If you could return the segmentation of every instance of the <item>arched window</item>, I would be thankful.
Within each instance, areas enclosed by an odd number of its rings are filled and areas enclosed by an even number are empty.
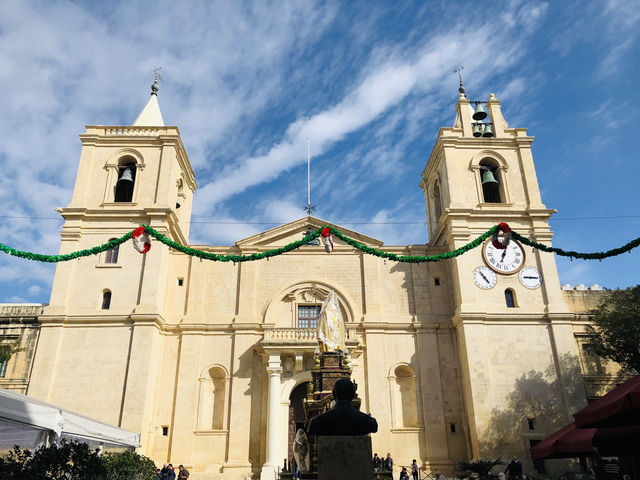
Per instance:
[[[436,180],[436,182],[434,182],[433,189],[434,210],[435,216],[435,220],[439,219],[442,213],[442,205],[440,185],[439,181]]]
[[[136,164],[132,157],[126,157],[120,161],[120,165],[118,169],[118,179],[115,188],[115,202],[131,202],[133,198],[133,193],[136,175]]]
[[[513,290],[511,289],[506,289],[504,293],[505,293],[505,298],[506,306],[509,308],[515,308],[516,306],[515,298],[515,294]]]
[[[207,370],[200,380],[200,395],[199,399],[197,428],[200,430],[220,430],[224,429],[225,421],[225,402],[227,390],[227,376],[225,370],[220,367],[214,366]]]
[[[484,159],[480,161],[480,171],[483,194],[483,201],[486,203],[502,203],[501,192],[501,181],[498,164],[492,159]]]
[[[119,246],[115,246],[114,248],[109,250],[104,253],[106,253],[105,258],[105,263],[113,264],[117,263],[119,250]],[[115,239],[116,238],[112,238],[108,240],[111,241]]]
[[[400,365],[394,369],[394,376],[390,379],[393,392],[392,398],[394,403],[393,407],[394,425],[401,428],[418,428],[418,406],[415,383],[415,375],[412,369],[406,365]]]
[[[112,292],[109,290],[105,290],[103,291],[102,302],[102,309],[107,311],[110,307],[111,300],[112,296]]]

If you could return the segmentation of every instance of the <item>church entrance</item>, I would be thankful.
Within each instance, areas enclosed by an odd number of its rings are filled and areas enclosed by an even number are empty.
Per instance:
[[[297,430],[301,428],[304,429],[305,417],[304,406],[303,401],[307,394],[309,382],[303,382],[292,390],[290,397],[288,423],[288,458],[293,468],[294,465],[293,460],[293,444]]]

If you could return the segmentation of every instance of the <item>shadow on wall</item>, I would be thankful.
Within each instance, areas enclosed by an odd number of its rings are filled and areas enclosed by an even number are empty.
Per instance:
[[[564,354],[559,357],[558,365],[551,364],[545,371],[529,371],[516,380],[514,387],[508,397],[506,408],[493,410],[487,428],[481,437],[480,450],[484,455],[493,458],[499,457],[507,462],[517,456],[522,462],[525,473],[561,473],[578,468],[577,459],[553,460],[533,463],[529,450],[534,444],[573,421],[572,414],[586,406],[586,394],[578,358],[570,354]],[[559,369],[561,376],[556,373]]]

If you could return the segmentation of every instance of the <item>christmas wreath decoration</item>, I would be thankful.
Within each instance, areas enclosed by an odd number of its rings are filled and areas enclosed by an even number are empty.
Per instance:
[[[497,226],[497,228],[491,238],[491,242],[494,247],[498,249],[502,250],[506,249],[511,239],[512,231],[508,224],[501,221]],[[498,235],[501,231],[504,234],[501,240]]]
[[[145,230],[145,226],[141,226],[132,231],[132,240],[134,248],[141,254],[146,254],[150,250],[151,246],[151,238],[149,234]]]
[[[322,229],[321,234],[322,240],[325,247],[325,251],[328,253],[332,252],[334,247],[332,239],[331,231],[330,227],[326,226]]]

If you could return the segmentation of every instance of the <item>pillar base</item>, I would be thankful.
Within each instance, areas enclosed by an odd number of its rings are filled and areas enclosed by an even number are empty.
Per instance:
[[[260,476],[260,480],[277,480],[278,476],[277,473],[278,465],[271,465],[267,463],[265,463],[262,468],[262,470]]]

